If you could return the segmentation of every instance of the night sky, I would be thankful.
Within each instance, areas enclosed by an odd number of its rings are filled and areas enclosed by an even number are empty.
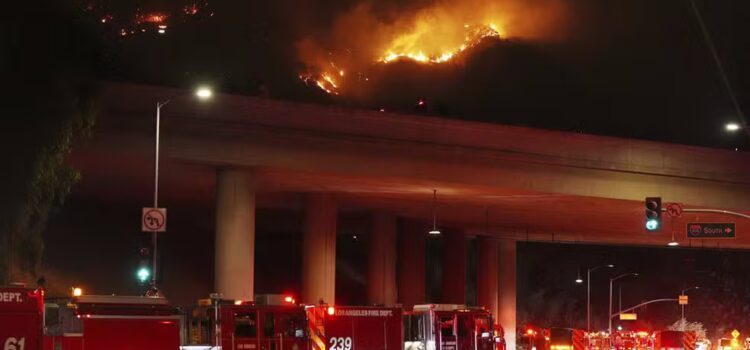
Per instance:
[[[329,52],[353,51],[352,56],[366,49],[367,35],[357,39],[355,47],[343,47],[338,22],[364,1],[317,2],[306,0],[289,0],[266,2],[216,0],[197,2],[199,11],[191,17],[181,14],[195,2],[93,0],[80,5],[88,10],[78,13],[104,43],[101,59],[96,63],[98,78],[185,87],[208,81],[219,90],[246,95],[261,94],[276,98],[358,106],[362,108],[397,110],[465,119],[728,148],[744,147],[748,139],[741,133],[729,136],[722,128],[727,121],[742,122],[731,102],[688,0],[649,1],[541,0],[526,2],[546,12],[528,10],[527,18],[558,10],[561,14],[544,30],[524,38],[523,33],[501,40],[488,40],[467,52],[460,64],[426,66],[407,61],[371,67],[366,72],[371,79],[363,97],[352,94],[331,97],[315,87],[306,85],[297,77],[307,64],[299,51],[300,41],[315,40]],[[742,0],[714,2],[696,0],[741,107],[750,101],[749,49],[750,5]],[[400,1],[370,2],[372,16],[384,22],[406,17],[438,2],[424,0]],[[162,36],[146,25],[147,33],[120,36],[121,27],[138,13],[170,13],[168,31]],[[412,107],[419,98],[427,101],[427,107],[416,110]],[[356,23],[346,23],[344,31],[357,32]],[[107,15],[115,16],[100,24]],[[482,0],[464,0],[472,4]],[[456,0],[441,3],[462,3]]]
[[[3,33],[16,33],[16,38],[3,34],[2,63],[24,61],[23,67],[2,66],[15,83],[31,91],[24,78],[56,72],[55,77],[122,81],[188,88],[204,82],[223,92],[291,100],[408,112],[446,117],[743,150],[749,145],[746,133],[726,134],[724,124],[729,121],[744,122],[733,106],[687,0],[555,1],[566,6],[565,16],[555,21],[560,34],[486,40],[467,51],[458,64],[429,66],[406,61],[377,66],[367,71],[373,82],[364,94],[332,96],[298,79],[305,66],[298,51],[298,43],[312,37],[340,52],[357,48],[337,47],[332,23],[362,3],[354,0],[320,3],[309,0],[255,1],[208,0],[204,1],[69,1],[60,6],[48,8],[24,1]],[[712,325],[717,334],[733,327],[750,327],[744,320],[750,305],[749,265],[746,253],[730,251],[584,246],[521,243],[519,250],[519,321],[580,327],[585,320],[585,287],[573,283],[578,271],[597,264],[613,263],[617,272],[638,271],[644,276],[623,282],[623,306],[656,297],[674,297],[680,289],[700,284],[687,316]],[[54,208],[47,233],[44,265],[48,280],[59,287],[78,283],[98,293],[137,293],[141,288],[131,278],[141,237],[133,225],[139,213],[129,204],[106,205],[76,198],[74,193],[64,206]],[[170,206],[170,226],[178,235],[164,237],[164,289],[179,303],[188,304],[210,292],[213,255],[213,208]],[[742,109],[750,103],[750,2],[742,0],[712,1],[696,0]],[[301,232],[274,229],[273,221],[280,216],[301,221],[301,213],[260,212],[258,246],[275,249],[258,249],[258,265],[275,266],[274,274],[258,271],[257,292],[296,292],[299,288],[299,253],[282,256],[267,253],[282,246],[292,252],[301,250]],[[362,254],[341,255],[337,268],[342,300],[358,303],[358,291],[364,291]],[[398,1],[378,1],[373,13],[385,19],[435,5],[429,0]],[[602,312],[606,304],[607,271],[596,273],[593,301],[595,326],[604,327]],[[678,311],[674,305],[651,307],[643,313],[658,328],[677,319]],[[133,24],[138,14],[169,13],[169,24],[165,34],[158,34],[154,23]],[[338,237],[347,252],[366,251],[363,244],[346,235]],[[186,6],[196,6],[196,13],[186,14]],[[20,54],[4,48],[27,49]],[[72,61],[78,69],[65,70]],[[427,106],[414,107],[421,98]]]

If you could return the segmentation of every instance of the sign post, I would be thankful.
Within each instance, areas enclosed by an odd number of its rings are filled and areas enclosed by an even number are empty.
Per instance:
[[[687,223],[686,230],[687,228],[687,238],[736,238],[736,230],[735,223]]]

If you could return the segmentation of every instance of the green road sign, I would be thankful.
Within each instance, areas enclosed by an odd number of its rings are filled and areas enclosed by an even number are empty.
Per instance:
[[[735,223],[687,223],[687,238],[736,238],[736,232]]]

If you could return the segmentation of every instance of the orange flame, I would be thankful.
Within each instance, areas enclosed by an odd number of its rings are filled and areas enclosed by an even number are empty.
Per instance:
[[[467,31],[464,42],[459,46],[445,50],[425,53],[425,49],[421,49],[419,43],[415,42],[415,38],[422,35],[418,32],[406,34],[394,39],[392,47],[386,51],[386,54],[378,59],[379,62],[386,63],[392,62],[401,59],[408,59],[422,63],[441,63],[448,62],[462,52],[477,45],[485,38],[494,37],[500,39],[502,35],[499,27],[492,23],[487,25],[473,28],[469,25],[463,25]]]
[[[336,18],[322,37],[307,37],[296,44],[300,58],[306,65],[308,73],[299,75],[302,80],[318,87],[331,94],[347,93],[360,94],[367,91],[366,83],[368,79],[365,74],[378,71],[375,66],[403,60],[429,65],[434,65],[457,62],[459,57],[485,40],[515,38],[553,40],[565,37],[565,20],[569,5],[564,0],[509,0],[500,2],[493,0],[441,0],[424,7],[404,6],[399,8],[381,7],[379,3],[362,0],[361,4]]]

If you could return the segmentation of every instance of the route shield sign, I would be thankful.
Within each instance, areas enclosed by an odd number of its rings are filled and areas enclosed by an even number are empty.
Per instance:
[[[736,238],[736,230],[735,223],[687,223],[687,238]]]
[[[166,223],[167,215],[166,208],[142,208],[142,217],[141,221],[142,225],[142,232],[166,232]]]

